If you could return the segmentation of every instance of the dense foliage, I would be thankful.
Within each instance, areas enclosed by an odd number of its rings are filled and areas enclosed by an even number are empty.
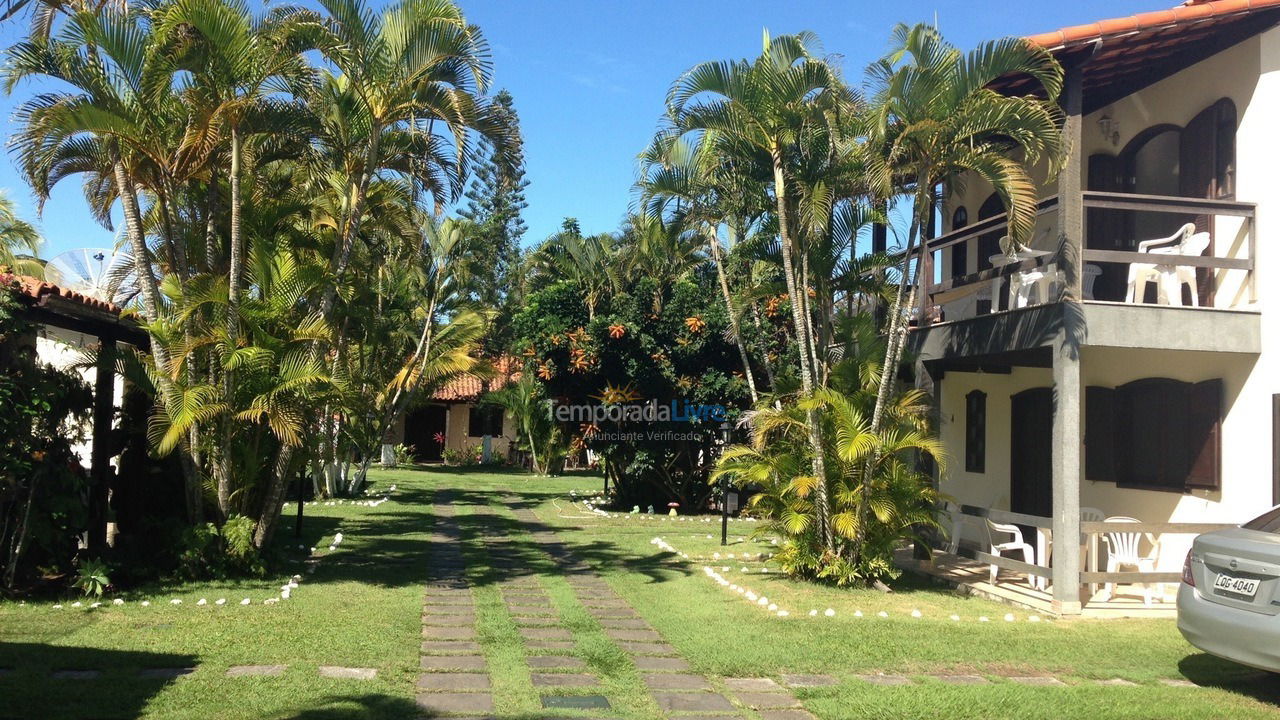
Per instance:
[[[150,336],[150,352],[131,359],[147,373],[136,386],[151,392],[150,435],[153,451],[175,459],[187,526],[165,534],[189,549],[180,565],[208,564],[212,547],[227,553],[229,566],[254,564],[240,542],[247,521],[253,548],[270,542],[285,492],[304,471],[322,496],[357,492],[388,430],[425,391],[474,366],[502,277],[476,270],[509,263],[519,236],[523,164],[511,98],[487,96],[492,64],[483,34],[447,0],[398,0],[374,12],[361,0],[323,0],[317,9],[281,5],[257,14],[242,0],[164,0],[134,4],[34,3],[32,33],[9,50],[3,77],[10,92],[40,84],[20,101],[12,143],[19,166],[42,203],[63,179],[82,178],[86,202],[105,226],[122,215],[124,248],[132,260],[129,282],[140,289],[137,313]],[[438,214],[460,200],[475,163],[484,169],[473,196],[475,221],[440,220]],[[473,261],[481,248],[499,253],[481,265]]]
[[[695,261],[684,275],[664,284],[652,276],[652,266],[600,295],[590,313],[579,286],[571,280],[555,280],[532,292],[514,322],[525,371],[537,376],[557,405],[589,406],[654,403],[660,406],[726,405],[731,422],[750,401],[734,345],[725,339],[726,315],[715,294],[713,276],[703,262]],[[702,509],[712,489],[705,482],[722,433],[721,422],[672,420],[665,422],[559,422],[559,428],[574,447],[591,449],[599,456],[618,503],[629,507],[676,503],[688,509]],[[638,248],[628,247],[612,256],[635,259]],[[624,234],[619,242],[626,246],[632,241]]]
[[[37,573],[55,574],[71,573],[80,535],[86,530],[88,522],[87,502],[88,478],[72,451],[72,442],[82,436],[81,424],[86,420],[91,401],[91,391],[78,374],[55,369],[36,361],[34,328],[15,314],[17,302],[6,287],[0,294],[0,406],[5,409],[0,418],[0,520],[0,579],[5,587],[12,587],[17,581],[30,582]]]

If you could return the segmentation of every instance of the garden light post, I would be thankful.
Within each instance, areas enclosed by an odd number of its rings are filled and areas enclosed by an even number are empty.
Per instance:
[[[721,487],[722,493],[721,501],[722,519],[722,529],[721,546],[727,545],[728,501],[729,485],[727,474],[722,476],[722,483]],[[727,421],[721,423],[719,440],[720,450],[719,454],[722,455],[729,441],[730,433],[730,427]]]
[[[298,502],[295,530],[295,537],[301,538],[302,532],[304,506],[303,491],[303,485],[305,474],[305,469],[299,471],[297,482],[297,504]]]

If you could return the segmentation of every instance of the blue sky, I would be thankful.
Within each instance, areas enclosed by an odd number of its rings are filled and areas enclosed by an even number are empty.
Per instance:
[[[826,51],[842,57],[847,79],[861,83],[863,68],[885,51],[890,31],[896,22],[937,22],[947,38],[964,49],[995,36],[1028,34],[1171,6],[1176,0],[1004,0],[959,0],[876,2],[861,0],[458,0],[469,17],[482,28],[493,48],[496,87],[511,90],[522,121],[529,178],[526,243],[536,242],[556,230],[564,216],[578,217],[585,232],[614,231],[629,207],[636,157],[656,128],[668,86],[682,71],[703,60],[753,56],[759,52],[763,27],[776,34],[808,29],[820,34]],[[47,240],[43,256],[78,247],[112,245],[113,236],[90,219],[76,179],[57,187],[39,222]],[[31,194],[7,156],[0,160],[0,187],[7,188],[26,218],[35,219]],[[33,91],[25,86],[0,102],[7,129],[14,106]],[[0,27],[0,45],[10,46],[25,29],[19,21]]]

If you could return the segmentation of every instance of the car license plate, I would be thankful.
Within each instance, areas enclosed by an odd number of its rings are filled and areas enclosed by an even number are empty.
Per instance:
[[[1218,574],[1214,582],[1214,589],[1220,592],[1224,592],[1251,598],[1255,596],[1259,585],[1259,580],[1255,579],[1234,577],[1226,574]]]

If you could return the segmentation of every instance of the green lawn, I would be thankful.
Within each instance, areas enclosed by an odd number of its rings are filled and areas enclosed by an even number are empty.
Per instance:
[[[518,634],[492,582],[504,574],[488,567],[484,536],[505,538],[521,556],[520,572],[539,575],[592,670],[601,677],[618,717],[657,717],[637,672],[575,599],[569,587],[516,523],[505,498],[530,506],[577,555],[589,561],[699,671],[717,682],[721,677],[816,673],[836,675],[839,685],[796,692],[818,717],[1163,718],[1269,717],[1276,715],[1277,683],[1265,676],[1207,657],[1183,642],[1171,621],[1029,621],[1027,613],[903,578],[893,594],[818,588],[760,572],[765,565],[755,556],[773,546],[747,540],[752,523],[732,522],[730,548],[719,547],[719,523],[658,518],[602,518],[568,502],[569,489],[596,490],[598,478],[539,479],[521,475],[440,471],[379,472],[377,483],[399,485],[392,501],[375,508],[347,505],[309,507],[304,545],[316,545],[322,558],[313,574],[305,574],[301,560],[270,581],[236,584],[192,584],[126,596],[126,606],[53,610],[50,604],[0,604],[0,667],[16,671],[0,678],[0,717],[83,718],[395,718],[415,716],[413,693],[421,634],[420,612],[434,489],[450,490],[476,592],[479,635],[492,673],[498,714],[507,717],[545,717],[529,679]],[[780,619],[704,575],[704,564],[790,611]],[[320,664],[377,668],[375,681],[320,679]],[[225,678],[226,667],[241,664],[286,664],[283,677]],[[175,680],[139,680],[139,667],[197,666],[195,673]],[[873,686],[852,676],[877,672],[917,676],[918,684],[902,687]],[[975,672],[993,680],[989,686],[952,686],[923,676]],[[50,669],[93,668],[105,671],[99,680],[50,680]],[[1028,687],[1003,677],[1054,674],[1069,687]],[[289,601],[263,605],[295,571],[305,578]],[[690,557],[685,561],[650,544],[656,536]],[[1102,687],[1093,681],[1117,678],[1136,683],[1133,687]],[[1204,687],[1167,687],[1159,681],[1186,678]],[[228,598],[225,607],[194,605],[201,598]],[[346,539],[334,552],[326,547],[339,528]],[[295,546],[290,519],[280,540]]]

